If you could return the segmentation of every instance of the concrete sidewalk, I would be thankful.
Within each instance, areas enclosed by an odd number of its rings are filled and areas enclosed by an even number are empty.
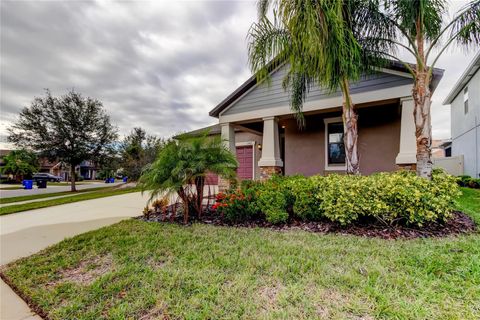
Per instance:
[[[62,186],[48,185],[47,183],[47,188],[43,189],[39,189],[35,187],[29,190],[21,189],[10,190],[6,189],[0,189],[0,197],[3,198],[32,195],[41,194],[45,194],[61,192],[70,191],[70,186]],[[82,190],[101,187],[104,188],[118,186],[126,183],[121,182],[117,182],[109,184],[98,182],[91,183],[78,185],[76,187],[77,190]]]
[[[142,210],[146,203],[147,195],[143,196],[139,193],[128,194],[97,199],[12,214],[0,217],[0,264],[5,264],[22,257],[28,256],[60,241],[66,238],[118,222],[127,218],[141,215]],[[41,319],[34,315],[26,304],[2,281],[0,285],[0,320]]]
[[[19,205],[29,203],[38,202],[56,199],[60,198],[71,197],[86,194],[93,193],[91,192],[83,192],[81,193],[74,193],[66,195],[56,196],[49,197],[47,198],[43,198],[31,200],[20,201],[16,202],[12,202],[8,203],[0,204],[0,208],[3,207],[14,205]]]

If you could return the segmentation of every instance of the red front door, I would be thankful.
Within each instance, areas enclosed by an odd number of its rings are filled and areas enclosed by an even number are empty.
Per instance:
[[[253,179],[253,146],[237,146],[236,149],[236,155],[239,166],[237,172],[238,177],[242,180],[249,179]]]

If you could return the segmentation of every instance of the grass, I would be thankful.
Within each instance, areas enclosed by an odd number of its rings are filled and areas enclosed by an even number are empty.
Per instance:
[[[7,206],[0,207],[0,216],[24,211],[48,207],[70,203],[81,201],[89,200],[135,192],[139,192],[140,188],[136,187],[119,189],[118,187],[110,188],[104,187],[102,188],[93,188],[79,191],[75,194],[68,192],[65,194],[70,194],[70,197],[65,197],[53,199],[48,199],[41,201],[19,204],[15,204]],[[57,194],[50,194],[50,198],[53,195],[59,195]],[[78,192],[83,192],[79,195]]]
[[[11,186],[4,187],[0,187],[0,191],[5,190],[16,190],[25,188],[21,185],[9,185]]]
[[[471,214],[469,215],[474,219],[477,224],[480,224],[480,189],[461,188],[462,192],[462,196],[457,203],[458,210]]]
[[[408,240],[388,240],[365,238],[347,235],[319,234],[297,231],[280,232],[263,229],[216,227],[199,224],[184,226],[128,220],[117,224],[68,239],[39,253],[8,265],[3,273],[16,287],[53,319],[152,319],[156,318],[193,319],[429,319],[479,319],[480,312],[480,234],[474,234],[451,237]],[[480,190],[464,190],[458,204],[478,220],[480,215],[477,199],[480,195]]]
[[[51,193],[33,194],[21,196],[4,198],[0,198],[0,204],[5,204],[24,201],[34,200],[48,198],[58,196],[77,194],[80,193],[96,191],[104,189],[111,189],[113,188],[105,187],[96,187],[94,188],[90,188],[86,189],[78,190],[74,193],[70,191],[66,191]]]

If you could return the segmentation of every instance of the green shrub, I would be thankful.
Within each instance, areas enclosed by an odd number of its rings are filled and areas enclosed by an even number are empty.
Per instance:
[[[325,184],[322,176],[314,176],[307,178],[302,176],[298,176],[293,179],[287,180],[288,187],[291,191],[292,196],[294,197],[293,210],[294,215],[302,220],[311,221],[319,220],[324,217],[321,206],[322,200],[316,195],[323,193]]]
[[[467,175],[457,176],[457,184],[463,187],[476,188],[480,188],[480,179],[473,178]]]
[[[213,207],[226,221],[231,222],[237,222],[249,220],[253,218],[257,214],[258,210],[256,207],[256,201],[254,198],[253,200],[254,194],[252,193],[245,194],[241,189],[233,189],[225,193],[219,193],[216,198],[216,202]]]
[[[344,225],[350,224],[356,221],[375,219],[385,224],[400,224],[421,226],[428,222],[437,221],[443,221],[449,218],[454,208],[454,201],[459,195],[459,189],[455,178],[440,170],[434,170],[431,182],[416,176],[414,172],[404,171],[389,173],[380,173],[368,176],[333,175],[308,177],[299,176],[283,177],[277,176],[265,182],[242,182],[242,189],[236,190],[221,201],[224,207],[219,205],[219,210],[229,221],[239,221],[248,219],[261,212],[267,221],[273,223],[283,223],[290,219],[300,219],[306,221],[313,221],[325,219]]]
[[[289,207],[293,205],[292,197],[287,187],[286,182],[288,178],[278,176],[274,176],[260,185],[257,192],[257,203],[260,210],[264,214],[267,221],[274,224],[286,222],[290,216],[287,211]]]

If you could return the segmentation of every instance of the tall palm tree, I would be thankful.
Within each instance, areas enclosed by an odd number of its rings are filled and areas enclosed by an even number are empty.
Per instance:
[[[432,165],[431,154],[431,92],[430,87],[434,67],[447,48],[454,43],[458,46],[468,49],[478,49],[480,42],[480,0],[471,1],[455,14],[452,19],[446,21],[446,0],[384,0],[384,10],[378,10],[375,14],[388,23],[382,25],[386,31],[384,37],[378,37],[376,27],[365,23],[360,30],[364,37],[360,42],[363,48],[386,58],[392,58],[401,62],[412,75],[414,80],[413,90],[415,131],[417,148],[416,163],[417,175],[431,180]],[[412,55],[416,64],[412,66],[396,54],[400,48]],[[382,48],[377,47],[381,43]]]
[[[364,53],[357,39],[361,24],[367,23],[375,25],[375,19],[381,15],[370,15],[370,11],[376,12],[377,10],[372,1],[364,0],[260,0],[258,4],[259,20],[251,26],[248,36],[249,42],[248,52],[251,69],[257,76],[258,81],[268,80],[270,70],[284,63],[289,63],[289,70],[283,82],[284,90],[291,89],[291,106],[300,127],[306,125],[302,111],[304,102],[312,85],[319,85],[334,91],[340,88],[343,98],[342,108],[344,129],[344,142],[346,154],[346,169],[348,174],[359,174],[359,160],[357,146],[358,135],[357,122],[358,118],[350,92],[349,82],[358,80],[363,72],[369,68],[377,57]],[[273,8],[273,20],[266,17]],[[377,35],[374,28],[370,28],[371,35]],[[381,49],[383,44],[376,43]],[[386,29],[379,28],[380,32]]]

